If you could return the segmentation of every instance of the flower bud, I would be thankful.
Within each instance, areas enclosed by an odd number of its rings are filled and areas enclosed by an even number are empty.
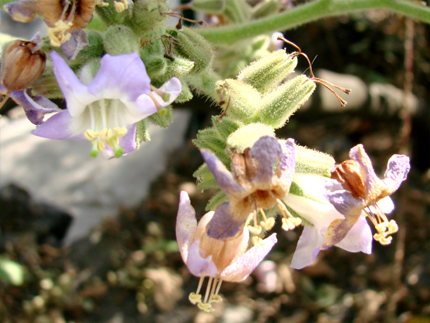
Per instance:
[[[203,72],[207,67],[211,65],[213,61],[214,55],[211,44],[204,38],[193,30],[184,26],[181,30],[173,29],[167,29],[166,31],[176,39],[175,46],[175,50],[179,55],[188,59],[194,62],[194,67],[192,72],[197,74]]]
[[[261,122],[271,126],[276,129],[282,127],[287,121],[290,116],[308,99],[315,89],[315,83],[304,75],[300,75],[281,85],[266,95],[261,101],[261,105],[262,107],[258,115],[258,120],[253,120],[256,122]]]
[[[264,124],[260,123],[252,123],[247,125],[240,128],[234,132],[228,137],[227,142],[228,146],[236,149],[241,152],[247,148],[252,147],[255,142],[259,139],[264,136],[268,136],[275,137],[275,132],[273,128]]]
[[[270,0],[266,1],[262,1],[253,8],[252,13],[253,19],[257,19],[269,16],[275,14],[281,10],[282,8],[282,3],[276,0]]]
[[[296,145],[296,173],[309,174],[318,175],[326,177],[330,177],[331,172],[334,165],[335,161],[332,156],[328,154],[304,147]]]
[[[33,50],[36,48],[37,44],[31,41],[15,40],[6,45],[3,55],[0,76],[2,84],[10,91],[22,91],[36,81],[43,73],[46,63],[46,56],[41,50]]]
[[[241,72],[238,76],[238,80],[251,85],[256,88],[259,92],[263,94],[269,91],[285,79],[288,75],[292,73],[297,64],[297,56],[287,55],[284,50],[278,50],[271,53],[252,63],[244,69]]]
[[[233,79],[227,79],[222,81],[218,81],[216,84],[219,100],[218,99],[220,105],[226,112],[228,116],[244,122],[250,122],[258,111],[260,107],[261,95],[253,86]]]
[[[225,8],[225,0],[193,0],[192,3],[192,9],[196,11],[200,11],[206,14],[222,14]]]
[[[123,25],[114,25],[107,28],[103,35],[103,41],[104,47],[107,53],[114,56],[124,54],[130,54],[135,52],[139,52],[140,48],[140,42],[138,38],[131,29]]]

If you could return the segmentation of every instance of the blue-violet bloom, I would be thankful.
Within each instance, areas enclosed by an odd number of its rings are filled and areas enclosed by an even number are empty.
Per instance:
[[[243,226],[241,230],[237,235],[230,239],[220,240],[212,238],[207,235],[207,225],[213,218],[217,216],[214,212],[209,212],[204,215],[198,223],[187,193],[181,192],[178,212],[176,224],[176,236],[182,258],[191,273],[195,276],[200,277],[200,281],[196,293],[189,294],[189,299],[193,304],[197,304],[200,309],[209,312],[214,311],[211,303],[218,302],[222,300],[218,294],[221,286],[222,281],[236,282],[240,282],[247,278],[270,251],[277,241],[276,233],[263,240],[257,245],[247,250],[249,241],[249,233],[247,227]],[[204,299],[200,293],[205,277],[209,278]]]
[[[113,56],[107,54],[103,56],[100,62],[100,69],[92,81],[87,85],[83,84],[58,53],[52,51],[51,56],[54,67],[54,72],[67,104],[67,108],[61,112],[56,114],[34,130],[33,134],[46,138],[63,140],[64,139],[86,139],[92,142],[91,156],[97,156],[99,152],[103,152],[107,157],[119,157],[136,149],[135,134],[137,122],[155,113],[160,109],[169,105],[177,98],[181,91],[181,85],[179,80],[173,77],[159,89],[154,88],[150,83],[144,64],[136,53]]]

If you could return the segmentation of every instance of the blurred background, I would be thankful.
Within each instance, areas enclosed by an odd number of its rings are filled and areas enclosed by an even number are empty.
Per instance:
[[[311,322],[393,322],[430,323],[430,90],[430,26],[376,9],[369,12],[321,20],[284,33],[285,37],[299,46],[311,58],[316,76],[334,81],[338,85],[353,89],[347,106],[342,109],[326,89],[318,87],[309,104],[299,111],[277,135],[285,138],[292,137],[300,144],[332,154],[338,163],[348,158],[349,148],[363,142],[378,174],[383,174],[391,154],[402,153],[411,156],[412,169],[408,179],[394,195],[396,210],[391,216],[399,223],[399,231],[387,247],[374,242],[372,255],[352,254],[335,247],[320,253],[313,265],[299,271],[291,269],[289,265],[302,228],[287,233],[275,226],[279,241],[267,258],[247,280],[240,284],[224,283],[220,291],[225,301],[216,305],[214,313],[206,314],[188,302],[188,293],[196,291],[198,279],[190,275],[179,254],[174,231],[179,194],[181,190],[187,191],[199,217],[212,193],[197,191],[192,174],[203,161],[198,151],[191,142],[199,129],[210,126],[210,117],[220,113],[219,108],[202,98],[196,98],[182,106],[175,107],[175,123],[168,129],[154,133],[152,142],[118,162],[90,159],[81,143],[51,142],[30,136],[32,126],[12,103],[2,112],[6,115],[1,118],[0,149],[0,321],[50,323],[81,322],[157,322],[235,323],[258,322],[294,323]],[[1,32],[11,34],[19,28],[2,14]],[[298,70],[307,72],[307,61],[299,59]],[[285,5],[297,5],[306,1],[285,1]],[[28,28],[33,32],[36,22]]]

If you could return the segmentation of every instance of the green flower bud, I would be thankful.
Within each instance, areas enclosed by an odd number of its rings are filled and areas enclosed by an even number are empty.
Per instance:
[[[281,2],[277,0],[269,0],[265,1],[262,1],[253,8],[252,15],[253,19],[257,19],[269,16],[277,13],[281,10],[282,6]]]
[[[142,35],[152,30],[157,30],[163,28],[168,17],[164,12],[172,12],[164,0],[135,0],[134,3],[131,16],[124,19],[124,23],[130,27],[138,34]]]
[[[213,127],[217,132],[220,138],[224,139],[226,140],[228,136],[238,129],[244,125],[242,122],[232,119],[228,117],[223,117],[221,121],[219,121],[219,117],[213,115],[212,119]]]
[[[261,97],[259,92],[255,88],[248,84],[232,79],[227,79],[216,82],[216,87],[218,94],[218,100],[221,107],[225,110],[227,109],[227,116],[229,116],[240,121],[246,122],[250,122],[258,111],[261,105]]]
[[[271,126],[275,129],[281,128],[287,121],[290,116],[308,99],[315,89],[315,83],[304,75],[300,75],[281,85],[272,91],[265,95],[261,102],[262,107],[257,117],[254,121],[257,122],[261,122]]]
[[[80,81],[84,84],[88,84],[92,81],[99,70],[100,68],[100,58],[92,58],[84,65],[82,67],[79,72],[79,77]]]
[[[105,53],[102,34],[100,32],[92,30],[87,30],[87,35],[88,43],[77,55],[75,59],[70,63],[75,64],[81,64],[86,62],[92,58],[100,58]]]
[[[206,14],[222,14],[225,8],[225,0],[193,0],[192,3],[192,9],[196,11],[200,11]]]
[[[252,147],[255,142],[263,136],[275,136],[275,132],[273,128],[267,125],[260,123],[252,123],[238,129],[234,132],[228,137],[227,142],[228,146],[238,149],[239,152],[243,152],[243,150],[249,147]]]
[[[251,85],[263,94],[269,91],[285,79],[288,75],[292,73],[297,64],[297,56],[287,55],[284,50],[278,50],[267,55],[252,63],[244,69],[241,72],[238,76],[238,80]]]
[[[104,0],[103,2],[110,4],[101,6],[97,5],[95,9],[96,13],[97,11],[97,16],[107,25],[113,25],[118,24],[123,22],[123,21],[126,16],[124,14],[120,14],[116,11],[115,6],[114,4],[115,0]]]
[[[296,165],[295,172],[300,173],[313,174],[327,177],[331,177],[331,168],[335,165],[335,161],[332,156],[315,150],[300,146],[296,145],[295,147],[296,159]]]
[[[221,161],[226,165],[230,163],[230,158],[226,152],[226,148],[227,146],[225,140],[219,137],[217,131],[212,128],[208,128],[199,131],[197,135],[197,139],[193,140],[193,143],[199,148],[206,148],[212,150]]]
[[[194,67],[192,73],[198,74],[202,72],[212,65],[214,54],[212,49],[212,45],[203,37],[190,28],[184,27],[180,30],[174,29],[167,29],[166,31],[176,39],[175,45],[174,49],[179,55],[188,59],[194,62]]]
[[[131,29],[123,25],[113,25],[108,28],[103,35],[103,39],[105,51],[109,54],[112,55],[131,54],[129,53],[139,52],[140,48],[140,42],[139,38],[135,35]]]
[[[241,23],[249,21],[251,17],[252,13],[252,9],[248,3],[246,1],[242,0],[226,0],[226,5],[225,7],[224,14],[227,18],[230,23]]]
[[[149,56],[144,56],[144,59],[142,59],[145,64],[146,70],[150,79],[156,79],[160,77],[164,76],[167,70],[167,61],[164,57],[156,55],[153,55]]]
[[[181,82],[181,91],[180,95],[176,98],[175,102],[179,103],[183,103],[189,101],[193,98],[193,95],[187,83],[181,79],[178,80]]]
[[[192,70],[194,66],[193,62],[185,58],[174,56],[174,61],[172,61],[168,59],[166,59],[166,68],[167,66],[166,72],[161,79],[157,79],[157,81],[161,81],[163,83],[168,80],[172,77],[176,77],[180,78],[182,76],[189,74]]]

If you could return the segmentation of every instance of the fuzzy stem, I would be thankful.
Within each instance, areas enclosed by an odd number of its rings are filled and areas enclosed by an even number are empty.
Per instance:
[[[319,19],[347,14],[372,9],[384,9],[416,19],[426,23],[430,23],[430,8],[416,4],[411,1],[401,0],[317,0],[310,3],[299,6],[291,10],[272,16],[250,22],[222,27],[213,27],[196,29],[197,32],[214,44],[231,44],[243,39],[253,37],[265,33],[287,30]]]

